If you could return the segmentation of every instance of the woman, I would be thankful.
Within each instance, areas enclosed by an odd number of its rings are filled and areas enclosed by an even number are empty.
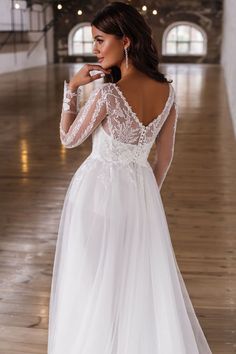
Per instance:
[[[172,246],[160,192],[161,187],[172,160],[173,155],[177,118],[177,109],[174,90],[171,84],[158,69],[158,54],[149,27],[136,9],[129,5],[119,2],[113,2],[98,12],[92,23],[92,33],[95,41],[94,51],[101,65],[86,64],[64,87],[64,96],[60,127],[61,143],[69,149],[79,145],[92,134],[93,144],[92,152],[77,170],[71,181],[65,199],[59,229],[53,272],[49,319],[48,354],[207,354],[211,352],[196,316],[176,261]],[[81,86],[105,75],[104,83],[92,91],[87,102],[79,109]],[[147,160],[151,148],[155,141],[157,157],[153,170]],[[98,70],[102,72],[91,77],[91,70]]]

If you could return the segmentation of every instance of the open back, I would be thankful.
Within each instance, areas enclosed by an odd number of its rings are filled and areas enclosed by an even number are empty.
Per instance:
[[[95,132],[93,142],[97,142],[99,132],[99,144],[93,148],[93,153],[100,154],[104,159],[109,157],[110,162],[111,160],[126,163],[134,162],[139,163],[146,161],[153,143],[156,141],[156,157],[154,171],[160,189],[172,160],[173,156],[176,126],[178,113],[177,113],[174,90],[171,84],[169,84],[169,96],[162,112],[147,125],[145,125],[140,121],[118,86],[114,83],[106,83],[92,91],[88,100],[82,108],[79,107],[79,98],[81,91],[80,87],[77,94],[70,91],[65,82],[64,93],[64,101],[60,125],[60,132],[61,142],[68,148],[72,148],[81,144],[91,133]],[[67,130],[65,126],[70,118],[73,122]],[[100,135],[100,131],[103,136],[102,141]],[[110,140],[106,141],[109,136]],[[100,151],[96,148],[99,146]]]

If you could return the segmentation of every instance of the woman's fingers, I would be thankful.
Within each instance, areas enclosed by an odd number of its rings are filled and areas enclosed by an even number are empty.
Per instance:
[[[83,85],[100,78],[107,74],[111,73],[111,69],[105,69],[99,65],[94,64],[89,64],[87,63],[76,73],[70,81],[70,86],[77,87]],[[100,72],[93,75],[90,74],[90,71],[94,71],[92,70],[96,71],[100,71]]]
[[[102,66],[94,64],[88,64],[89,66],[89,70],[99,70],[103,71],[107,73],[110,73],[111,71],[111,69],[104,69]]]
[[[91,77],[91,81],[93,81],[102,77],[103,77],[103,73],[98,73],[100,74],[96,74],[92,76]]]

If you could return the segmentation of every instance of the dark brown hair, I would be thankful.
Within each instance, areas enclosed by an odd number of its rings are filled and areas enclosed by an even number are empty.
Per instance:
[[[156,45],[152,37],[152,33],[151,29],[137,9],[132,6],[121,2],[117,1],[108,4],[97,12],[91,24],[104,33],[115,35],[118,38],[122,38],[125,34],[130,40],[130,45],[128,49],[128,55],[136,69],[137,69],[159,82],[172,82],[172,80],[168,81],[163,74],[158,70],[159,62],[158,53]],[[115,66],[110,68],[112,69],[111,75],[106,75],[104,79],[105,82],[116,82],[120,80],[121,76],[120,69]]]

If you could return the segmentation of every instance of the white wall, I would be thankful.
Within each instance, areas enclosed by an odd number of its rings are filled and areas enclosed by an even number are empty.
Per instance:
[[[12,26],[12,17],[11,0],[0,0],[0,20],[1,42],[5,39],[10,31],[14,30],[20,32],[23,28],[24,34],[24,43],[20,43],[19,38],[21,38],[19,35],[15,47],[13,44],[13,36],[10,37],[8,41],[0,51],[0,74],[20,70],[27,68],[53,63],[54,59],[54,37],[53,33],[54,31],[53,27],[47,32],[45,37],[42,37],[43,33],[41,32],[30,32],[33,30],[42,30],[47,22],[48,24],[53,17],[53,9],[51,5],[45,8],[45,12],[42,12],[42,6],[37,4],[33,5],[32,10],[27,9],[25,0],[16,0],[14,1],[20,5],[20,10],[15,9],[13,10],[14,26]],[[41,36],[42,38],[30,55],[29,54],[30,49],[34,47],[34,45]],[[31,14],[31,22],[30,19],[30,12]]]
[[[224,73],[227,90],[230,109],[233,121],[235,137],[236,137],[236,0],[224,0],[224,10],[223,33],[222,48],[221,63],[224,69]]]
[[[0,15],[0,30],[2,31],[11,30],[11,11],[10,13],[11,5],[11,1],[4,0],[0,0],[0,10],[1,8]]]
[[[24,0],[14,0],[14,4],[19,4],[21,9],[14,9],[16,8],[11,9],[12,5],[12,0],[0,0],[0,31],[8,31],[13,30],[12,19],[12,15],[14,20],[14,30],[29,30],[30,24],[30,12],[27,8],[26,1]],[[38,4],[33,5],[31,14],[32,18],[32,22],[36,24],[35,27],[30,29],[43,28],[43,19],[40,13],[42,6]]]
[[[9,51],[5,50],[5,51],[0,53],[0,74],[6,73],[33,67],[37,66],[46,65],[47,63],[47,53],[44,46],[44,40],[41,40],[40,42],[31,54],[28,56],[29,45],[17,45],[18,48],[16,53]]]
[[[50,27],[52,28],[48,30],[46,34],[45,40],[45,44],[47,53],[47,63],[53,63],[54,61],[54,27]],[[53,12],[53,8],[52,6],[48,6],[45,12],[45,19],[46,23],[49,23],[52,18],[53,20],[54,15]]]

